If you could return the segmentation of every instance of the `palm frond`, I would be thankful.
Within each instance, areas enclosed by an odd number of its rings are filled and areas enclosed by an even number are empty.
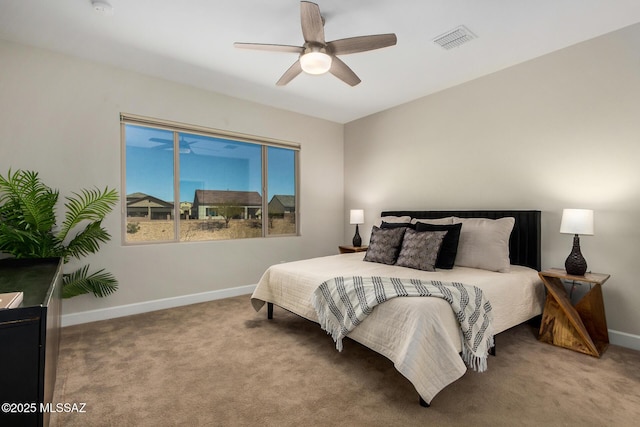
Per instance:
[[[39,237],[28,231],[17,229],[5,222],[0,222],[0,252],[8,253],[17,258],[30,257],[32,256],[39,244]]]
[[[63,287],[62,294],[63,298],[69,298],[88,293],[92,293],[97,297],[104,297],[116,291],[118,287],[118,283],[114,276],[110,273],[106,272],[102,269],[89,275],[89,264],[69,274],[65,274],[63,278]]]
[[[112,210],[118,199],[116,190],[103,189],[82,190],[78,193],[73,193],[74,197],[67,197],[65,219],[58,234],[53,232],[56,222],[55,208],[59,194],[57,190],[53,190],[41,182],[37,172],[17,170],[13,173],[10,168],[6,178],[0,175],[0,252],[11,254],[17,258],[33,258],[62,257],[65,263],[72,257],[78,258],[97,252],[101,243],[109,241],[111,237],[101,224],[105,216]],[[104,297],[116,291],[118,283],[113,275],[102,270],[90,275],[88,265],[72,273],[63,276],[63,294],[65,298],[92,292],[96,297]],[[85,220],[90,222],[65,245],[66,238],[73,229]]]
[[[17,170],[13,175],[10,169],[6,179],[0,175],[0,204],[2,208],[0,215],[3,221],[10,223],[13,227],[24,230],[36,230],[40,232],[49,232],[55,224],[55,208],[58,198],[58,191],[50,188],[42,183],[37,172]]]
[[[118,195],[116,190],[107,188],[101,190],[97,189],[84,189],[79,193],[73,193],[76,197],[67,197],[67,202],[65,205],[67,212],[58,235],[59,239],[64,241],[70,231],[81,222],[86,220],[91,221],[101,221],[113,208],[118,200]]]
[[[90,254],[95,253],[99,250],[100,243],[104,243],[110,240],[111,236],[101,225],[101,221],[89,223],[82,232],[78,233],[66,246],[64,253],[64,257],[70,257],[79,258]]]

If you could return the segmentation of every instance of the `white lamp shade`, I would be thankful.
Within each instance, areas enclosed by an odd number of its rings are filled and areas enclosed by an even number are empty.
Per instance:
[[[325,73],[331,68],[332,60],[331,56],[323,52],[314,51],[303,54],[299,59],[302,70],[309,74],[317,75]]]
[[[564,209],[561,222],[560,233],[586,235],[594,235],[594,215],[593,210],[583,209]]]
[[[353,209],[355,210],[350,210],[350,224],[363,224],[364,222],[364,211],[361,209]]]

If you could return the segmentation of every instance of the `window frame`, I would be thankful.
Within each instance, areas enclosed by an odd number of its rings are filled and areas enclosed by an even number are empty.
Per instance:
[[[297,143],[271,138],[217,129],[125,113],[120,113],[121,165],[121,193],[126,193],[126,124],[130,125],[165,130],[173,132],[173,175],[174,197],[173,207],[174,227],[174,239],[132,242],[127,240],[127,207],[126,194],[121,201],[121,240],[123,245],[130,246],[169,243],[194,243],[187,241],[182,241],[180,235],[180,202],[174,202],[180,199],[180,167],[179,134],[183,132],[206,137],[220,138],[261,146],[261,172],[262,212],[261,219],[262,229],[260,238],[285,237],[291,237],[300,236],[300,184],[300,155],[301,145]],[[293,151],[294,159],[295,232],[287,234],[269,234],[268,195],[268,147],[284,148]],[[215,242],[246,239],[208,239],[195,242]]]

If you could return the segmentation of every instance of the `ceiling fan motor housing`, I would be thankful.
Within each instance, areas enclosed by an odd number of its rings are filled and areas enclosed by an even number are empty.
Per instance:
[[[300,56],[300,64],[303,71],[309,74],[316,75],[324,74],[331,68],[332,58],[327,52],[326,47],[315,43],[305,43],[304,47],[304,51]]]

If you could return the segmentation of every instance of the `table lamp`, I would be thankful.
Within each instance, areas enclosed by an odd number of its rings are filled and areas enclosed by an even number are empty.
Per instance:
[[[356,224],[355,234],[352,242],[354,247],[360,247],[362,243],[361,236],[360,238],[359,232],[358,225],[364,223],[364,211],[361,209],[351,209],[350,212],[350,224]]]
[[[583,276],[587,269],[587,263],[581,253],[580,246],[579,235],[594,235],[594,221],[593,210],[581,209],[564,209],[563,211],[560,229],[560,233],[570,234],[574,234],[573,245],[572,250],[565,262],[565,268],[567,273],[571,275]]]

